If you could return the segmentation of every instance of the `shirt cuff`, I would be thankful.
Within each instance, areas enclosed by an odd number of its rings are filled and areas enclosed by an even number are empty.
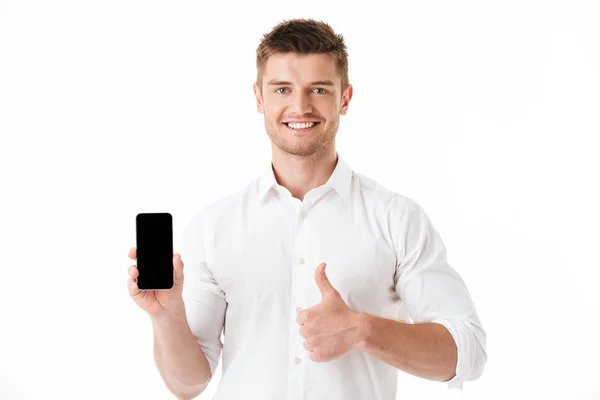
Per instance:
[[[468,370],[471,363],[467,358],[469,354],[473,354],[464,346],[468,346],[467,342],[461,339],[464,335],[459,321],[453,321],[443,318],[437,318],[430,322],[440,324],[446,327],[446,328],[450,333],[454,340],[457,347],[457,364],[454,377],[448,381],[445,382],[449,389],[458,389],[463,390],[463,382],[468,379],[470,374]]]

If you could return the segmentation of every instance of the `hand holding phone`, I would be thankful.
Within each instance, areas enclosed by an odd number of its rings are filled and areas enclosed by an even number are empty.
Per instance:
[[[167,213],[145,213],[136,215],[136,235],[137,247],[132,248],[129,252],[129,258],[137,261],[137,265],[130,265],[128,270],[129,278],[127,285],[130,295],[138,306],[154,317],[167,312],[171,314],[183,311],[182,289],[183,285],[183,262],[179,254],[173,254],[172,216]]]

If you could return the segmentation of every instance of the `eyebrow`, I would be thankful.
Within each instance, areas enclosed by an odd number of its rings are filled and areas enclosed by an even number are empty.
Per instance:
[[[328,80],[319,80],[321,81],[316,81],[311,83],[311,85],[331,86],[335,86],[335,85],[332,81]],[[282,81],[273,79],[267,83],[268,86],[277,85],[291,85],[292,83],[288,81]]]

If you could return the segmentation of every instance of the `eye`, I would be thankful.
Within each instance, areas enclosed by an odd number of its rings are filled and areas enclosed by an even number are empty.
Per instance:
[[[325,89],[321,88],[317,88],[314,90],[320,90],[323,92],[318,94],[325,94],[327,91]]]
[[[280,94],[284,94],[280,92],[279,91],[283,89],[286,90],[288,89],[286,88],[280,88],[276,89],[276,92]]]

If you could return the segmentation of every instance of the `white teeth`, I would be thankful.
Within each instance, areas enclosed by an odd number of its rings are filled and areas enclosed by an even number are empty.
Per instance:
[[[313,122],[309,122],[311,123],[287,123],[288,126],[293,129],[303,129],[311,127],[316,124]]]

